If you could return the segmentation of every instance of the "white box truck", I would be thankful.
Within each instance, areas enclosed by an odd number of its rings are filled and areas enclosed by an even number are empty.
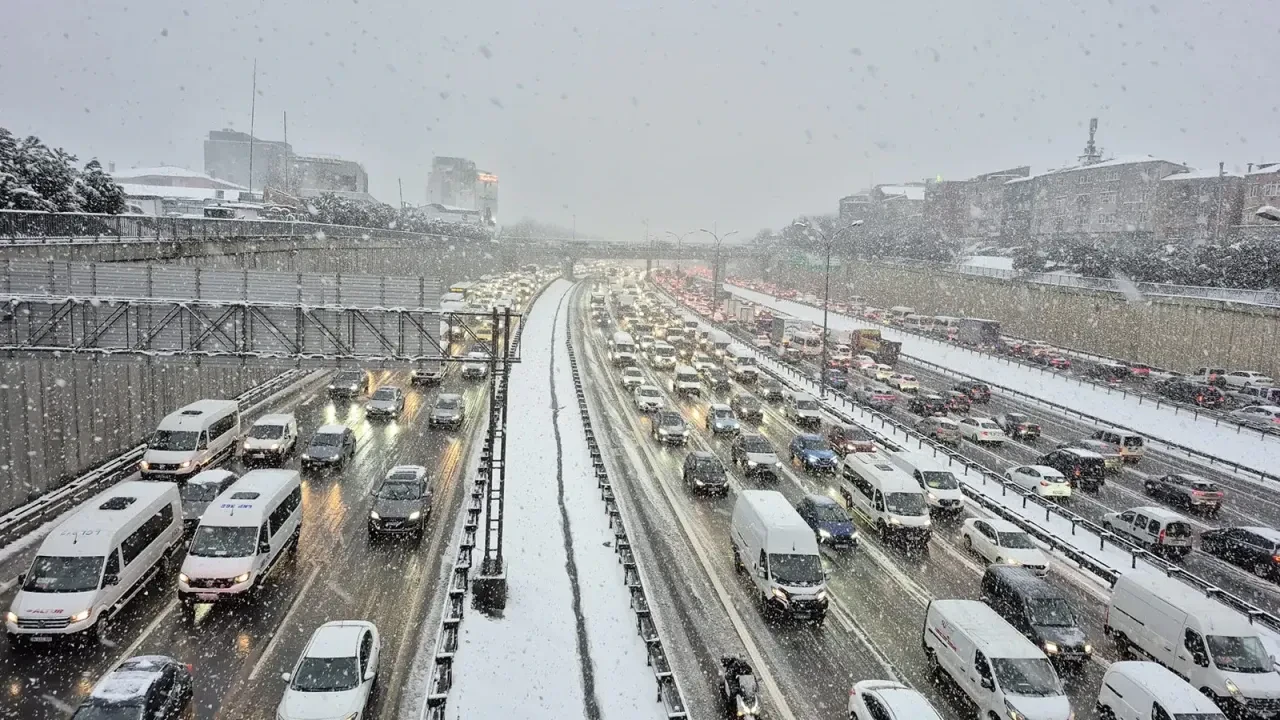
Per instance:
[[[765,611],[777,611],[795,617],[811,618],[820,623],[824,621],[828,605],[825,574],[818,545],[814,533],[783,495],[777,491],[743,490],[739,495],[732,514],[730,532],[735,570],[748,574],[756,588],[760,602]]]
[[[1280,714],[1280,676],[1255,627],[1243,616],[1192,587],[1172,578],[1143,571],[1131,571],[1119,576],[1113,588],[1103,631],[1113,638],[1121,658],[1131,652],[1163,664],[1215,701],[1218,706],[1233,717],[1272,718]]]

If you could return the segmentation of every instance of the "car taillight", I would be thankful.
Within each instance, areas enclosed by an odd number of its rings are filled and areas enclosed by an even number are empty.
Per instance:
[[[1280,555],[1273,555],[1273,562],[1280,563]]]
[[[1162,528],[1158,535],[1157,542],[1161,544],[1165,543],[1166,535],[1166,530]]]
[[[193,664],[191,663],[185,663],[185,666],[188,672],[191,673],[193,672]]]
[[[1048,487],[1050,483],[1046,480],[1041,480],[1040,485],[1046,487]]]

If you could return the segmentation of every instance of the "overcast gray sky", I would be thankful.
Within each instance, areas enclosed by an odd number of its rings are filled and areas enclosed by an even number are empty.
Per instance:
[[[133,0],[125,3],[19,0],[6,8],[0,39],[0,125],[124,167],[169,163],[202,170],[202,138],[210,128],[249,129],[251,64],[259,59],[257,135],[280,138],[282,111],[289,112],[289,138],[298,152],[336,154],[363,162],[377,198],[395,203],[398,177],[408,199],[421,204],[432,155],[465,155],[500,176],[500,221],[534,217],[613,235],[641,235],[646,217],[655,231],[718,224],[748,234],[804,213],[834,212],[839,197],[876,182],[962,177],[1025,163],[1039,170],[1072,162],[1084,143],[1087,118],[1100,116],[1100,144],[1115,154],[1152,154],[1204,167],[1279,159],[1280,27],[1271,0],[1120,2],[1006,1],[617,3],[583,0],[434,3],[375,0],[251,0],[242,3]]]

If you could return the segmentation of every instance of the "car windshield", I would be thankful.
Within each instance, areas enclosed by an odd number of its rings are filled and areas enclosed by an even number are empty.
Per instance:
[[[640,395],[646,397],[656,397],[660,395],[660,392],[655,388],[641,388],[639,391]]]
[[[192,483],[188,482],[180,487],[180,496],[183,501],[194,502],[210,502],[217,497],[221,489],[221,483]]]
[[[791,554],[770,554],[768,558],[770,571],[774,580],[781,584],[788,585],[815,585],[824,581],[824,574],[819,555]]]
[[[378,489],[375,494],[379,498],[391,500],[408,500],[420,498],[419,484],[415,482],[392,481],[386,481]]]
[[[665,357],[670,356],[674,354],[674,347],[668,346],[659,346],[655,347],[653,351],[655,355]]]
[[[253,555],[256,548],[255,543],[258,533],[258,526],[215,526],[201,525],[197,529],[189,547],[188,554],[193,556],[210,557],[248,557]]]
[[[959,489],[959,484],[954,474],[949,471],[920,471],[926,486],[931,489],[948,490]]]
[[[375,400],[380,400],[387,401],[394,400],[396,395],[394,390],[389,388],[380,388],[373,394],[372,399]]]
[[[102,703],[93,701],[78,708],[70,720],[143,720],[145,716],[143,699],[140,695],[135,701]]]
[[[1251,674],[1271,672],[1272,662],[1266,649],[1257,636],[1232,636],[1208,635],[1206,638],[1209,651],[1214,663],[1219,669],[1229,672],[1247,673]]]
[[[895,492],[885,495],[886,507],[890,513],[902,516],[924,516],[928,514],[928,509],[925,497],[920,493]]]
[[[999,426],[995,423],[991,421],[978,421],[977,424],[979,427],[985,430],[1000,430]]]
[[[999,546],[1014,549],[1033,549],[1036,547],[1029,536],[1026,533],[1018,531],[1011,531],[1007,532],[998,532]]]
[[[300,663],[291,680],[291,690],[303,692],[337,692],[350,690],[358,686],[360,682],[358,660],[354,657],[330,658],[307,657]]]
[[[1076,626],[1076,620],[1070,605],[1063,598],[1039,598],[1029,600],[1027,605],[1030,623],[1037,626],[1072,627]]]
[[[1127,436],[1122,440],[1122,445],[1127,448],[1139,448],[1143,446],[1143,438],[1135,436]]]
[[[749,453],[773,453],[772,446],[768,440],[762,436],[758,435],[750,435],[743,438],[741,442],[743,450]]]
[[[714,417],[718,419],[733,419],[733,414],[731,410],[727,408],[723,409],[718,409],[713,411]]]
[[[991,663],[999,687],[1007,694],[1021,696],[1042,697],[1055,696],[1063,694],[1058,676],[1047,659],[1041,658],[992,658]]]
[[[795,408],[802,410],[817,410],[817,404],[815,400],[809,399],[799,399],[795,401]]]
[[[659,420],[661,425],[665,426],[682,425],[683,421],[679,415],[670,413],[667,413],[660,416]]]
[[[860,428],[848,427],[840,427],[833,434],[836,439],[847,442],[852,441],[868,441],[872,440],[872,436],[868,433]]]
[[[147,445],[148,449],[160,451],[194,451],[197,447],[199,433],[195,431],[175,431],[157,430],[152,436]]]
[[[1186,538],[1190,537],[1192,533],[1190,525],[1184,522],[1179,521],[1175,521],[1167,524],[1165,528],[1165,532],[1168,537]]]
[[[363,373],[353,372],[343,373],[337,376],[334,383],[347,384],[357,384],[362,381],[364,377]]]
[[[92,591],[98,588],[102,569],[105,558],[101,556],[81,556],[73,557],[51,556],[37,556],[32,563],[22,586],[23,592],[48,593],[63,593]]]
[[[745,409],[756,409],[760,407],[760,402],[753,397],[747,396],[740,396],[736,399],[736,403],[741,407]]]
[[[702,475],[723,473],[723,467],[719,461],[712,457],[703,457],[701,458],[695,458],[693,464],[693,470]]]
[[[1027,422],[1027,416],[1019,414],[1010,414],[1006,416],[1007,423],[1012,424],[1022,424]]]
[[[822,503],[813,505],[813,515],[816,520],[823,522],[849,522],[849,516],[838,505]]]
[[[436,409],[444,409],[448,410],[457,409],[458,405],[458,399],[451,397],[439,397],[436,402]]]
[[[829,445],[826,440],[818,437],[803,437],[799,439],[799,444],[803,450],[822,451],[826,451],[830,449]]]
[[[285,428],[281,425],[271,424],[255,424],[249,431],[248,436],[257,439],[278,439],[283,437]]]
[[[311,442],[312,447],[336,447],[341,445],[343,440],[343,435],[338,433],[321,433],[313,436]]]

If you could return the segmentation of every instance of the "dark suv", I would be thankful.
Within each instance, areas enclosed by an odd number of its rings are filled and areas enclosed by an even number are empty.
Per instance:
[[[722,463],[715,455],[706,451],[692,451],[686,456],[683,466],[682,478],[686,488],[694,492],[701,492],[711,494],[726,495],[729,489],[728,476]]]
[[[1038,423],[1032,422],[1028,415],[1020,413],[1007,413],[996,416],[996,421],[1007,436],[1013,439],[1033,442],[1039,439],[1041,435],[1041,427]]]
[[[1200,534],[1200,550],[1206,553],[1248,570],[1258,576],[1275,581],[1280,578],[1280,532],[1270,528],[1260,527],[1225,527],[1206,531]]]
[[[363,370],[346,370],[340,372],[333,378],[328,386],[328,393],[329,397],[348,398],[355,398],[368,393],[370,385],[368,373]]]
[[[924,416],[941,415],[945,415],[947,411],[946,401],[942,396],[935,394],[926,394],[922,395],[915,395],[908,399],[908,411]]]
[[[1074,488],[1098,490],[1105,484],[1105,463],[1103,457],[1091,451],[1077,448],[1058,448],[1040,457],[1037,464],[1054,468],[1063,474]]]
[[[1201,477],[1185,473],[1179,473],[1144,480],[1144,489],[1147,494],[1170,504],[1190,510],[1199,510],[1210,516],[1215,516],[1219,512],[1225,495],[1217,484]]]
[[[688,441],[689,435],[688,425],[680,414],[675,411],[668,410],[659,412],[653,420],[651,426],[651,435],[653,439],[669,444],[685,445]]]
[[[989,403],[991,394],[989,386],[984,383],[973,381],[964,381],[954,385],[951,389],[968,395],[972,402],[984,404]]]
[[[759,401],[753,396],[746,394],[738,394],[733,396],[729,403],[736,417],[741,421],[759,422],[763,420],[763,407]]]
[[[853,452],[875,452],[874,437],[866,430],[860,427],[852,425],[832,424],[827,433],[827,438],[834,450],[841,456]]]
[[[1219,388],[1210,385],[1176,378],[1157,383],[1156,389],[1162,395],[1174,401],[1189,403],[1208,408],[1219,408],[1225,403],[1225,396]]]
[[[986,569],[982,582],[982,600],[1038,647],[1043,649],[1052,662],[1080,665],[1092,656],[1092,647],[1081,628],[1067,594],[1025,568],[994,565]]]

